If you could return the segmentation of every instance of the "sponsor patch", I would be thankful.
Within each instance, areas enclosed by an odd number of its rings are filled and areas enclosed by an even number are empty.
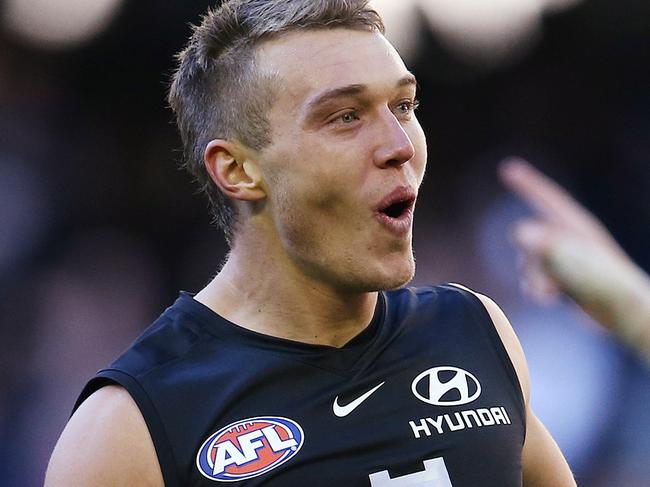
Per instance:
[[[304,433],[299,424],[288,418],[269,416],[244,419],[230,424],[210,436],[202,445],[196,459],[197,467],[203,476],[215,481],[232,482],[249,479],[263,474],[287,462],[297,454],[304,442]]]
[[[463,405],[474,401],[481,395],[481,386],[477,378],[469,372],[459,368],[450,366],[442,366],[428,369],[419,374],[412,382],[412,391],[415,396],[422,401],[437,406],[452,406]]]

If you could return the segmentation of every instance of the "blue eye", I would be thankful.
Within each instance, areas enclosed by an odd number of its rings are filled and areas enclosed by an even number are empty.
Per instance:
[[[347,124],[353,123],[354,121],[358,120],[358,118],[355,114],[354,112],[346,112],[339,116],[338,118],[342,123]]]
[[[402,102],[397,106],[397,110],[400,114],[405,115],[407,115],[415,111],[419,106],[419,102],[418,100],[415,100],[411,101],[406,101]]]

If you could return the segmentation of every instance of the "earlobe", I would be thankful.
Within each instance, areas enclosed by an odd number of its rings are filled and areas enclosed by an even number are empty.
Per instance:
[[[245,148],[236,143],[219,139],[215,139],[208,144],[204,153],[204,164],[211,178],[224,194],[233,199],[245,201],[255,201],[265,198],[266,194],[263,188],[263,181],[261,173],[256,163]]]

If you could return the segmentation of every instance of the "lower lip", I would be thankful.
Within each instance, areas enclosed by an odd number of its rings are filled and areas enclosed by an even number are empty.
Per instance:
[[[392,233],[398,236],[403,236],[409,233],[412,227],[413,213],[412,208],[409,208],[397,218],[391,217],[384,213],[380,212],[375,213],[376,219],[387,229]]]

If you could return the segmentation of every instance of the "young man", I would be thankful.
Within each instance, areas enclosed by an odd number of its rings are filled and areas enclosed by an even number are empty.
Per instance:
[[[206,486],[225,481],[248,486],[415,486],[456,487],[575,486],[572,476],[557,446],[529,408],[528,375],[522,351],[504,315],[492,301],[455,285],[390,291],[406,284],[414,274],[411,238],[413,208],[426,165],[425,137],[414,114],[416,81],[384,36],[380,18],[361,0],[235,0],[206,15],[182,54],[170,95],[187,152],[188,166],[209,194],[232,249],[220,273],[196,296],[184,294],[113,364],[88,384],[53,454],[45,485],[129,485]]]

